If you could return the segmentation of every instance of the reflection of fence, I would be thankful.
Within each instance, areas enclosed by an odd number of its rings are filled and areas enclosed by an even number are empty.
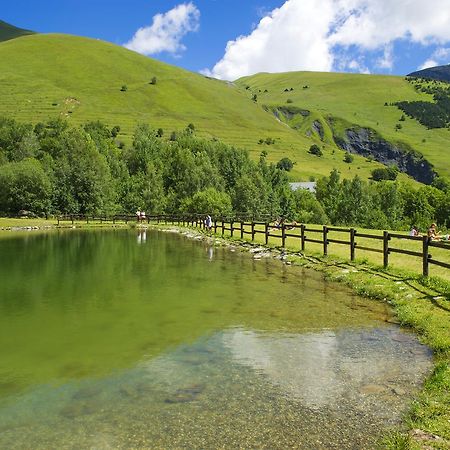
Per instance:
[[[450,251],[450,243],[433,241],[426,236],[415,237],[386,231],[379,235],[360,232],[353,228],[346,228],[322,226],[321,228],[312,228],[302,224],[288,224],[272,225],[267,221],[256,221],[243,217],[238,219],[234,218],[216,218],[213,222],[211,232],[223,234],[228,231],[230,236],[244,238],[247,234],[253,242],[257,234],[264,234],[264,241],[267,246],[270,240],[278,239],[282,247],[285,247],[287,238],[298,239],[300,251],[304,251],[308,242],[322,245],[324,256],[328,255],[328,248],[330,244],[335,244],[348,246],[350,260],[355,260],[357,250],[378,253],[383,255],[383,267],[388,267],[390,254],[403,254],[422,259],[422,272],[424,276],[429,276],[429,264],[450,269],[450,263],[437,260],[430,252],[434,247]],[[121,222],[135,222],[148,223],[153,222],[205,228],[204,219],[206,215],[173,216],[167,215],[148,216],[139,218],[133,215],[96,216],[77,215],[58,216],[58,225],[64,221],[78,222],[83,220],[87,223],[94,222],[110,222],[114,223]],[[421,251],[397,248],[391,243],[399,240],[418,241],[422,242]],[[380,248],[370,244],[370,246],[357,244],[359,238],[380,243]],[[329,236],[330,231],[348,235],[348,239],[336,239]]]

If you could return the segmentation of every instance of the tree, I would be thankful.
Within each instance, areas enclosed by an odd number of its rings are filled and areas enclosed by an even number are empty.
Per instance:
[[[317,156],[320,157],[324,154],[323,153],[319,146],[317,144],[312,144],[309,150],[309,153]]]
[[[46,214],[50,211],[51,202],[52,186],[50,180],[39,161],[33,158],[29,158],[18,162],[13,162],[0,166],[0,211],[11,214],[16,214],[21,210],[26,210],[31,211],[36,214]]]
[[[276,165],[276,167],[281,170],[289,171],[293,169],[294,164],[289,158],[285,157],[284,156]]]
[[[317,199],[313,193],[305,189],[299,189],[293,192],[294,208],[294,219],[298,222],[303,223],[324,224],[328,223],[328,218],[321,203]]]
[[[213,216],[229,216],[232,212],[231,198],[227,193],[219,191],[212,187],[210,187],[204,190],[196,192],[192,197],[185,202],[184,208],[187,212],[205,214],[207,213]]]
[[[394,166],[390,166],[390,167],[379,168],[372,170],[371,174],[374,181],[389,180],[394,180],[397,178],[398,172],[398,168]]]

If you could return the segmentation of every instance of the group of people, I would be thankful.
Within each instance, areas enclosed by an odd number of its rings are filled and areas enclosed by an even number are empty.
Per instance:
[[[276,219],[271,226],[271,229],[274,229],[279,230],[283,228],[284,225],[286,230],[287,229],[289,230],[295,228],[295,227],[297,224],[296,220],[289,224],[286,224],[285,218],[281,217],[280,217]]]
[[[137,222],[142,222],[146,220],[146,215],[145,211],[143,211],[137,210],[136,213]]]
[[[437,228],[436,224],[432,223],[428,229],[427,231],[427,235],[430,239],[431,240],[438,241],[442,240],[446,241],[450,240],[450,235],[441,235]],[[410,236],[422,236],[417,226],[414,225],[411,230],[410,232]]]

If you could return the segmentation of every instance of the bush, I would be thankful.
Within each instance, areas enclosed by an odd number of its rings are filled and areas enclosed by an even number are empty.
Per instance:
[[[281,170],[289,171],[293,169],[294,164],[289,158],[285,157],[284,156],[276,165],[276,167]]]
[[[394,166],[390,167],[373,169],[371,173],[373,181],[392,180],[396,180],[398,173],[398,168]]]
[[[120,131],[120,126],[117,125],[115,126],[111,129],[111,137],[115,138],[119,133]]]
[[[286,103],[293,103],[293,100],[289,98],[289,99],[286,100]]]
[[[348,152],[346,152],[344,156],[344,162],[349,163],[349,164],[353,162],[354,159],[353,155],[352,155]]]
[[[122,85],[121,89],[119,89],[123,92],[126,92],[128,88],[127,89],[127,85]]]
[[[164,131],[162,128],[158,128],[157,133],[157,137],[160,137],[161,139],[162,135],[163,137]]]
[[[157,79],[154,75],[154,78],[153,76],[150,82],[151,85],[156,85],[157,83]]]
[[[320,148],[317,144],[312,144],[308,152],[311,154],[315,155],[319,157],[321,157],[323,154],[322,150]]]

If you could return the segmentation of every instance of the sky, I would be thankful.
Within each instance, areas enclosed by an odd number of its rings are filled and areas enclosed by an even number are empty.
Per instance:
[[[422,68],[450,63],[450,0],[184,0],[0,0],[0,19],[19,27],[44,33],[59,32],[106,40],[165,62],[221,79],[232,80],[259,72],[280,72],[300,70],[403,75]]]

